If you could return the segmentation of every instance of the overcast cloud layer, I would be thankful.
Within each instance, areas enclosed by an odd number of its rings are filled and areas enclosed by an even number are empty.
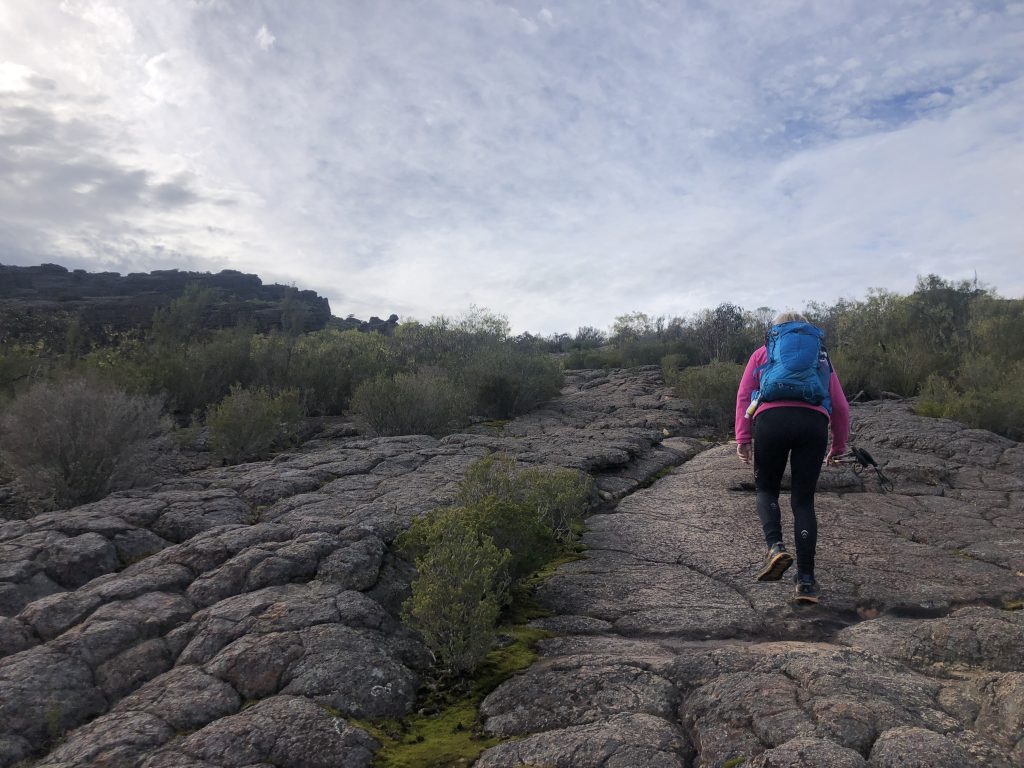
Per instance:
[[[643,0],[546,2],[341,0],[329,3],[274,0],[4,0],[0,5],[0,263],[56,263],[93,270],[237,269],[326,294],[336,315],[428,317],[479,305],[508,316],[517,331],[574,331],[579,325],[609,326],[615,316],[632,310],[684,316],[722,302],[782,309],[863,296],[870,286],[908,292],[919,274],[980,279],[1008,297],[1024,294],[1024,2],[792,1],[720,3]]]

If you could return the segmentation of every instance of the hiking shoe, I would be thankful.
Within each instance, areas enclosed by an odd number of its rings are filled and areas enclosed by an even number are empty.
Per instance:
[[[820,589],[813,575],[799,574],[795,583],[795,588],[794,601],[798,603],[809,604],[815,604],[819,603]]]
[[[776,581],[780,579],[785,571],[793,564],[793,556],[786,551],[784,546],[781,542],[773,545],[769,550],[762,568],[755,578],[759,581]]]

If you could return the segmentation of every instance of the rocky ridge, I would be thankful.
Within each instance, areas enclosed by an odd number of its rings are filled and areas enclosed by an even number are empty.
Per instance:
[[[416,516],[450,500],[468,464],[492,451],[509,452],[526,464],[571,467],[592,473],[606,502],[626,495],[653,473],[678,464],[697,451],[698,440],[665,446],[662,435],[695,429],[682,403],[670,397],[655,368],[631,373],[580,373],[570,377],[563,397],[499,430],[481,429],[440,439],[423,436],[392,438],[325,437],[271,461],[197,472],[143,492],[124,492],[75,509],[0,526],[0,767],[38,757],[38,766],[117,766],[368,765],[377,743],[346,719],[402,716],[413,706],[420,672],[429,662],[425,648],[394,619],[412,576],[409,565],[389,555],[389,543]]]
[[[112,272],[90,273],[79,269],[71,271],[57,264],[21,267],[0,264],[0,342],[36,344],[40,339],[58,347],[66,343],[69,330],[73,324],[80,343],[108,344],[119,334],[151,328],[155,311],[166,307],[192,284],[215,290],[218,297],[203,319],[206,328],[228,328],[247,323],[262,333],[283,326],[285,312],[302,311],[302,330],[312,331],[324,328],[332,317],[328,300],[309,290],[298,290],[277,284],[264,285],[258,276],[225,269],[216,274],[184,271],[174,269],[124,275]]]
[[[1024,766],[1024,612],[1007,610],[1024,596],[1024,453],[1020,444],[950,422],[915,417],[906,404],[889,402],[854,408],[854,444],[870,449],[893,480],[896,492],[883,495],[873,477],[844,469],[827,469],[819,498],[821,607],[799,610],[789,605],[790,586],[752,581],[762,551],[749,472],[726,447],[703,442],[685,407],[649,369],[571,373],[562,397],[505,426],[437,439],[325,437],[271,461],[198,472],[143,493],[123,493],[73,510],[0,526],[0,768],[25,759],[38,766],[367,766],[378,744],[349,719],[399,716],[411,710],[427,652],[395,619],[412,573],[388,548],[413,517],[450,500],[466,466],[489,451],[508,451],[524,463],[578,468],[593,474],[605,507],[588,519],[587,558],[562,567],[538,595],[553,613],[537,624],[553,632],[535,666],[496,689],[481,706],[484,728],[508,740],[484,753],[478,766],[866,766]]]

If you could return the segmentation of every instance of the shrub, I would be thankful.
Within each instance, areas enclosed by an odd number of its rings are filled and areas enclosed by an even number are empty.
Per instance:
[[[499,549],[508,554],[507,576],[510,583],[523,579],[552,558],[557,550],[557,543],[552,530],[534,510],[524,504],[490,495],[467,509],[468,514],[473,520],[473,525],[481,532],[491,538]]]
[[[519,478],[522,495],[521,503],[549,527],[557,539],[567,543],[574,537],[589,503],[593,488],[589,477],[582,473],[567,469],[529,468],[521,471]]]
[[[349,407],[354,389],[361,383],[379,376],[391,376],[397,371],[389,338],[379,334],[348,331],[327,330],[301,336],[295,343],[286,379],[288,384],[299,389],[308,412],[324,415],[339,415]]]
[[[297,391],[287,390],[274,394],[262,387],[249,389],[234,385],[227,396],[209,411],[206,422],[210,432],[210,444],[214,453],[230,464],[266,457],[275,447],[283,447],[292,443],[296,438],[303,414]]]
[[[525,516],[540,521],[551,530],[556,538],[565,541],[571,539],[575,525],[581,520],[588,504],[592,489],[588,476],[575,471],[561,468],[519,468],[514,458],[504,454],[492,454],[475,462],[469,467],[459,488],[458,503],[468,506],[477,505],[489,497],[518,505]]]
[[[951,382],[938,374],[932,373],[926,380],[921,389],[920,397],[914,408],[915,412],[919,415],[931,417],[944,417],[951,409],[952,404],[958,399],[958,393]]]
[[[195,414],[205,412],[209,406],[219,401],[227,395],[233,385],[250,385],[256,372],[251,353],[252,332],[244,328],[234,328],[211,332],[207,340],[196,340],[177,346],[156,342],[139,355],[140,375],[147,381],[149,390],[166,394],[169,409],[183,423]]]
[[[974,357],[966,360],[958,375],[959,387],[935,373],[929,376],[922,388],[915,412],[923,416],[951,418],[976,428],[986,429],[1020,441],[1024,434],[1024,362],[1018,362],[1007,370],[1001,370],[992,359]]]
[[[149,479],[154,457],[169,426],[161,416],[161,401],[157,398],[129,394],[110,383],[94,377],[75,377],[56,382],[39,382],[14,400],[0,423],[0,454],[19,484],[33,497],[62,508],[97,500],[114,490],[131,487]]]
[[[500,419],[507,419],[528,412],[542,402],[558,395],[563,383],[563,375],[559,364],[546,353],[516,352],[506,346],[479,352],[464,363],[462,376],[474,398],[476,415]]]
[[[353,393],[350,411],[360,429],[378,435],[443,434],[466,420],[468,412],[464,390],[444,375],[431,371],[420,371],[415,373],[400,373],[391,378],[378,376],[359,385]]]
[[[620,368],[623,364],[622,352],[616,347],[604,347],[597,349],[585,349],[572,352],[563,359],[563,363],[566,369],[597,369]]]
[[[422,546],[422,554],[414,560],[419,575],[411,584],[411,595],[403,606],[403,619],[420,633],[436,660],[458,675],[472,672],[486,656],[496,640],[495,626],[502,606],[506,600],[508,584],[504,575],[509,557],[508,553],[500,551],[491,538],[465,520],[465,511],[456,507],[436,511],[419,522],[418,533],[425,534],[430,546]]]
[[[730,430],[733,426],[736,403],[736,395],[744,366],[736,363],[716,362],[707,365],[688,368],[668,376],[668,382],[678,396],[689,400],[695,411],[697,417],[711,424],[718,430],[724,433]]]
[[[567,540],[585,508],[590,491],[589,481],[578,472],[537,468],[519,469],[511,457],[491,454],[470,466],[458,492],[459,506],[440,508],[418,519],[399,537],[398,548],[405,556],[413,558],[419,573],[412,586],[412,597],[406,602],[404,614],[410,625],[419,630],[434,653],[457,672],[470,672],[488,651],[494,639],[494,624],[512,586],[550,561],[559,551],[559,533]],[[485,575],[465,573],[467,562],[480,562]]]

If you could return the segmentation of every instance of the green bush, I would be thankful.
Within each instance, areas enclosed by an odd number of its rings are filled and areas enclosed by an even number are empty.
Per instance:
[[[223,399],[234,385],[250,386],[256,374],[250,347],[253,334],[245,328],[212,331],[205,340],[197,340],[178,346],[155,344],[140,353],[137,362],[140,376],[146,380],[150,391],[165,394],[170,412],[175,414],[181,423],[196,415],[204,413],[209,406]]]
[[[950,381],[938,374],[932,373],[926,380],[921,388],[920,397],[914,409],[918,415],[933,417],[944,417],[959,396],[956,389]]]
[[[360,384],[353,393],[350,408],[351,415],[361,430],[377,435],[444,434],[467,420],[467,398],[463,389],[444,375],[433,371],[421,371],[414,373],[400,373],[391,378],[380,376]]]
[[[635,367],[649,365],[658,365],[663,357],[671,353],[673,345],[656,339],[637,338],[623,340],[619,345],[622,367]]]
[[[299,389],[308,413],[324,415],[340,415],[348,408],[355,388],[363,382],[380,376],[391,377],[398,371],[397,357],[390,339],[379,334],[354,331],[327,330],[304,335],[296,340],[284,380],[288,385]]]
[[[972,357],[965,360],[956,384],[937,374],[932,374],[924,383],[915,410],[918,415],[948,418],[962,422],[972,427],[986,429],[1019,440],[1024,438],[1024,362],[1018,362],[1004,370],[990,357]]]
[[[415,562],[419,574],[412,584],[412,596],[404,605],[404,614],[410,625],[421,632],[434,654],[459,673],[473,670],[493,643],[495,623],[512,587],[553,559],[580,519],[590,495],[589,481],[578,472],[537,468],[519,469],[511,457],[493,454],[472,464],[460,486],[457,501],[459,506],[440,508],[418,519],[398,538],[398,550]],[[484,575],[464,573],[466,561],[479,562]]]
[[[622,353],[616,346],[596,349],[585,349],[574,351],[565,356],[562,363],[567,370],[579,369],[607,369],[623,367],[623,358]]]
[[[150,479],[156,455],[169,426],[161,415],[161,402],[158,398],[132,395],[99,378],[79,376],[56,382],[40,381],[13,400],[0,422],[0,453],[2,460],[25,491],[45,504],[65,508],[100,499],[114,490],[131,487]]]
[[[0,405],[14,397],[16,393],[24,389],[33,382],[45,376],[51,364],[41,355],[39,350],[20,347],[13,347],[6,349],[0,350]]]
[[[662,357],[659,363],[664,375],[668,377],[691,365],[696,363],[689,355],[682,353],[672,353]]]
[[[735,415],[736,395],[745,366],[736,363],[716,362],[707,365],[687,368],[667,376],[666,380],[673,388],[677,396],[689,400],[695,411],[697,417],[712,425],[719,431],[725,433],[732,429]]]
[[[206,421],[210,435],[210,446],[215,454],[230,464],[263,458],[271,453],[273,449],[289,446],[296,440],[303,413],[296,390],[286,390],[275,394],[262,387],[249,389],[236,385],[223,400],[209,410]]]
[[[425,538],[413,547],[422,553],[414,560],[418,575],[411,585],[411,595],[403,606],[403,619],[420,633],[436,660],[453,673],[462,675],[471,672],[483,661],[496,639],[495,627],[502,607],[506,602],[508,586],[506,574],[509,553],[499,550],[492,539],[466,518],[465,510],[447,507],[417,521],[409,533]]]
[[[563,383],[563,375],[559,364],[547,354],[515,351],[507,347],[500,347],[480,351],[462,364],[462,377],[474,399],[476,415],[499,419],[508,419],[530,411],[542,402],[558,395]]]
[[[519,467],[514,458],[503,454],[492,454],[472,463],[460,485],[457,500],[459,504],[471,507],[490,497],[517,505],[525,516],[541,521],[558,540],[567,541],[571,539],[575,528],[585,513],[592,491],[591,482],[585,474],[562,468]]]

